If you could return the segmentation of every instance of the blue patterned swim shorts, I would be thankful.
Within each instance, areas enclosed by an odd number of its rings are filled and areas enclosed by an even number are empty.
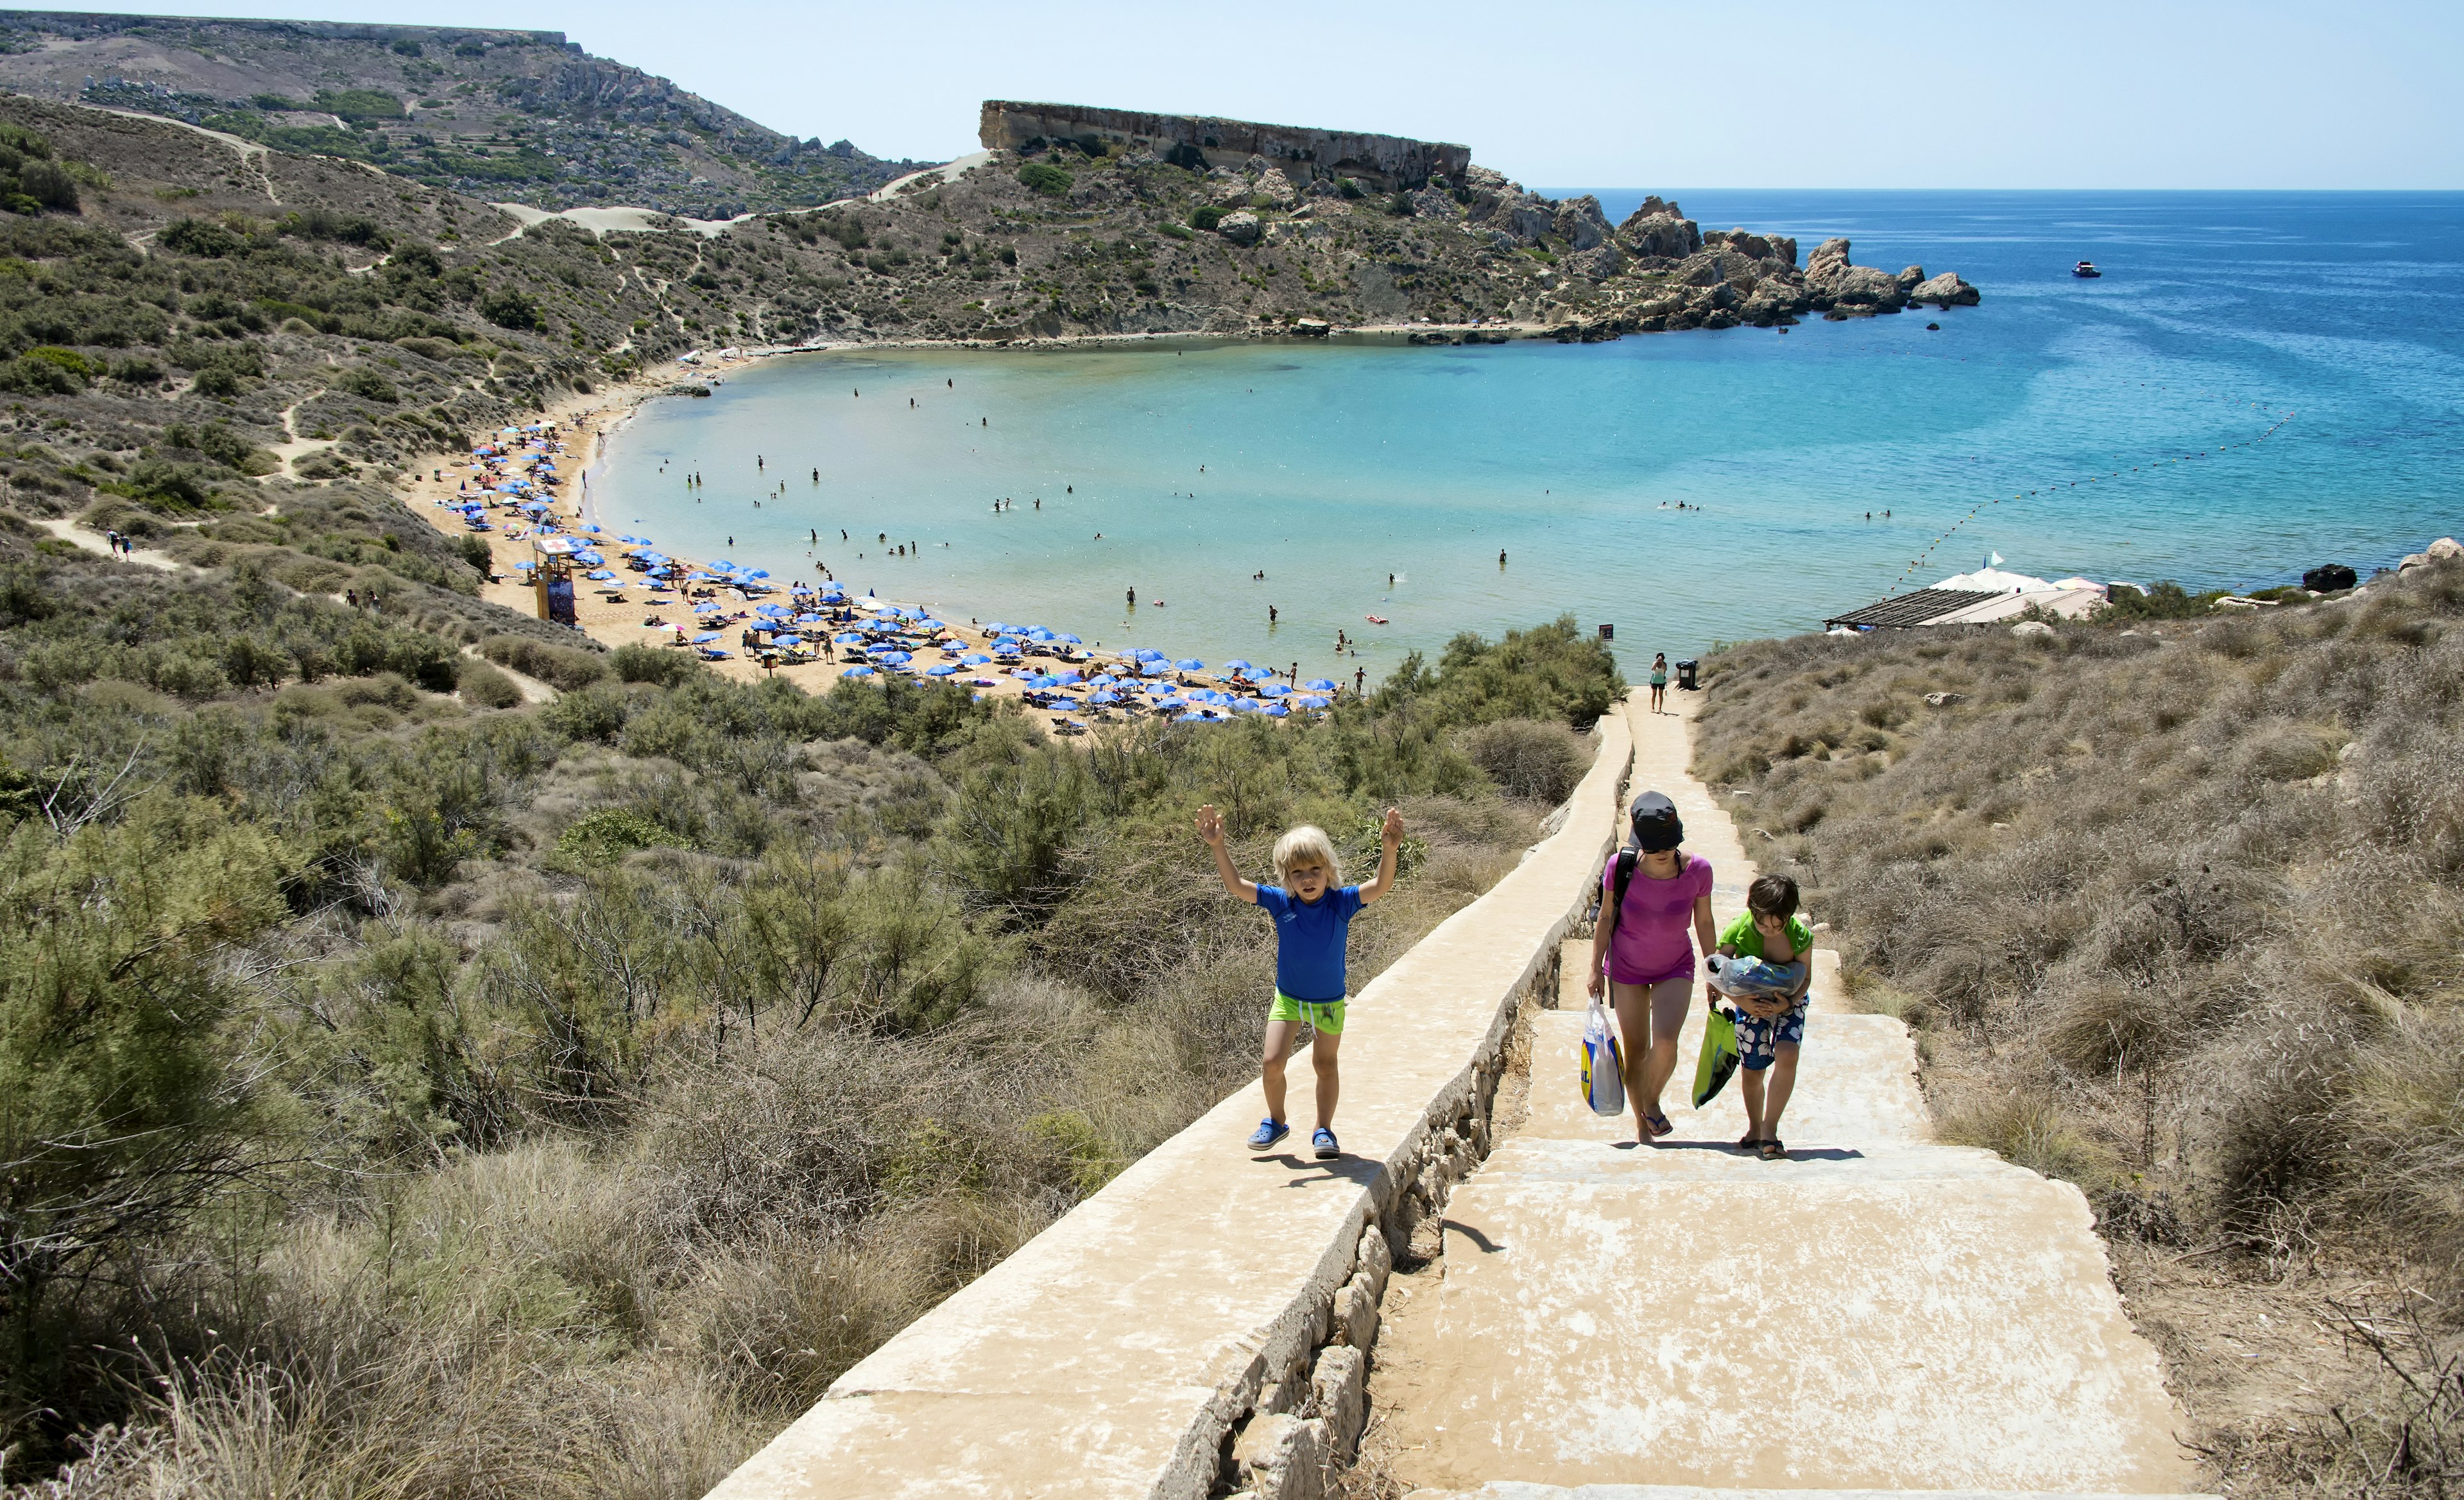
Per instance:
[[[1801,1045],[1807,1018],[1807,1001],[1801,999],[1779,1016],[1769,1019],[1757,1019],[1739,1006],[1735,1016],[1735,1036],[1743,1069],[1757,1071],[1766,1070],[1773,1064],[1777,1044]]]

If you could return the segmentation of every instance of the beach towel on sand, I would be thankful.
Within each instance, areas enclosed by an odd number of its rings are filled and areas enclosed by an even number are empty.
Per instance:
[[[1625,1110],[1621,1048],[1600,1003],[1595,999],[1588,1008],[1580,1051],[1580,1082],[1585,1102],[1596,1115],[1618,1116]]]

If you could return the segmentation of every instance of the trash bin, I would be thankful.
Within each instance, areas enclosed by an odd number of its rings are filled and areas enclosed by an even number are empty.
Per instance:
[[[1681,659],[1675,663],[1676,674],[1675,686],[1683,691],[1695,691],[1697,687],[1698,661],[1694,659]]]

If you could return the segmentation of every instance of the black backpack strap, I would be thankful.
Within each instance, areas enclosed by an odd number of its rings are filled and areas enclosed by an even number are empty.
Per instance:
[[[1614,884],[1614,904],[1620,920],[1622,917],[1622,904],[1639,859],[1639,851],[1632,848],[1624,848],[1617,852]]]

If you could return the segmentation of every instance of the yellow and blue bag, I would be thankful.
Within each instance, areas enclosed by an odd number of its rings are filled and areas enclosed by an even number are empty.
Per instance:
[[[1602,1005],[1595,998],[1588,1008],[1580,1051],[1580,1081],[1584,1099],[1594,1114],[1604,1116],[1619,1116],[1625,1109],[1621,1048]]]

